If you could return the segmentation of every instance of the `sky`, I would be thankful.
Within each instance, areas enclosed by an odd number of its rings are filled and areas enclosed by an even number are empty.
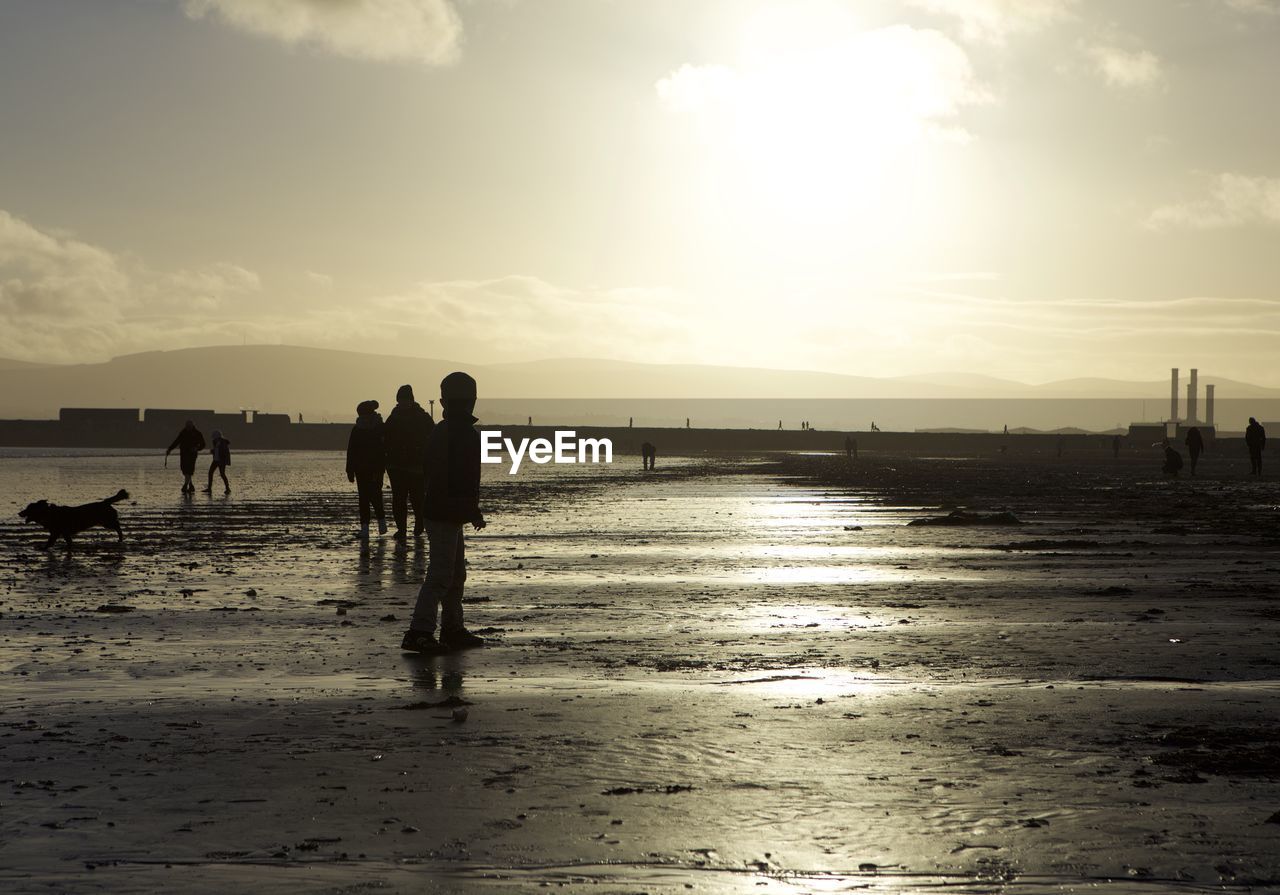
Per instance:
[[[490,363],[562,357],[743,365],[886,376],[952,370],[1038,382],[1081,376],[1158,380],[1173,366],[1280,386],[1280,118],[1273,111],[1280,66],[1280,0],[141,0],[6,0],[0,6],[0,357],[43,362],[91,362],[138,351],[220,344],[292,344]]]

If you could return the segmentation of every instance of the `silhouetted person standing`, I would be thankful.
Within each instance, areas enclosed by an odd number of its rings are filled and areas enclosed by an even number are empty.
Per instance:
[[[484,640],[464,628],[462,598],[466,575],[464,527],[469,522],[478,530],[486,526],[479,504],[481,445],[473,414],[477,394],[475,379],[459,371],[446,376],[441,384],[443,420],[430,435],[427,457],[426,526],[430,555],[424,582],[420,589],[411,623],[402,640],[403,650],[429,653],[442,649],[454,649],[484,646]],[[437,642],[435,632],[438,609],[440,616],[440,636]]]
[[[211,462],[208,472],[208,480],[204,493],[212,493],[212,483],[215,470],[220,474],[224,487],[224,493],[229,494],[231,490],[225,468],[231,464],[230,441],[223,436],[220,430],[213,430],[211,434]]]
[[[1120,435],[1115,435],[1112,440],[1113,458],[1118,459],[1121,448],[1122,440]]]
[[[1266,440],[1265,429],[1256,419],[1251,417],[1245,432],[1245,441],[1249,451],[1251,462],[1251,475],[1262,475],[1262,453],[1265,447]]]
[[[402,385],[397,392],[397,403],[384,424],[385,463],[392,494],[392,511],[397,530],[395,536],[398,540],[406,538],[408,505],[412,505],[415,523],[414,535],[423,533],[425,520],[424,509],[425,474],[428,440],[432,433],[434,421],[416,401],[411,385]]]
[[[1167,475],[1177,478],[1183,465],[1182,456],[1166,441],[1164,444],[1164,450],[1165,460],[1162,468],[1162,472]]]
[[[379,404],[376,400],[366,400],[357,405],[357,420],[349,435],[346,458],[346,473],[349,481],[357,484],[359,505],[360,539],[368,540],[371,516],[377,519],[379,534],[385,534],[388,529],[385,517],[383,498],[383,479],[385,468],[384,424],[381,416],[377,411]]]
[[[204,449],[206,445],[203,435],[195,426],[192,420],[187,420],[183,428],[166,451],[166,459],[173,450],[178,449],[180,456],[180,468],[184,478],[182,493],[194,493],[196,489],[192,481],[195,471],[196,461],[200,451]]]
[[[651,443],[646,441],[641,445],[642,463],[643,469],[648,470],[654,469],[656,464],[656,447]]]
[[[1188,431],[1184,442],[1188,450],[1190,461],[1190,471],[1192,476],[1196,476],[1196,470],[1199,457],[1204,450],[1204,444],[1203,437],[1198,427],[1191,427]]]
[[[857,459],[858,455],[858,441],[851,436],[846,436],[845,443],[846,459]]]

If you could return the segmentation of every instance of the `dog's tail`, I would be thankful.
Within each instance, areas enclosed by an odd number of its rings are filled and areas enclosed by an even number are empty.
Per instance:
[[[117,494],[104,500],[103,503],[112,504],[129,498],[128,492],[124,489],[120,489]]]

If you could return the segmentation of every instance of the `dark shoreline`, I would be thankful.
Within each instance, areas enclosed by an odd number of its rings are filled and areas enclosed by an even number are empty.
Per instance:
[[[858,452],[959,457],[1004,456],[1056,456],[1060,445],[1064,457],[1111,457],[1114,435],[1097,433],[1029,433],[923,432],[633,427],[587,426],[571,427],[582,438],[609,438],[617,455],[639,455],[641,444],[647,441],[656,445],[660,456],[742,452],[845,452],[846,437],[856,440]],[[43,447],[164,449],[181,424],[145,421],[95,423],[60,420],[0,420],[0,447]],[[210,419],[194,419],[206,434],[219,428],[237,450],[345,450],[351,426],[347,423],[307,423],[246,421],[238,414],[209,414]],[[572,426],[484,425],[480,429],[499,431],[513,439],[554,438],[555,432]],[[1155,436],[1145,430],[1122,436],[1121,455],[1150,456]],[[1242,437],[1219,437],[1210,446],[1211,453],[1227,456],[1246,456]]]

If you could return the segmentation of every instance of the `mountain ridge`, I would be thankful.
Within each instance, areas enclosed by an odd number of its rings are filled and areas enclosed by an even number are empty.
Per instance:
[[[456,368],[469,370],[478,378],[482,397],[509,399],[776,399],[978,399],[1119,398],[1159,402],[1168,400],[1168,380],[1128,381],[1086,377],[1031,384],[973,374],[945,373],[890,377],[873,377],[817,371],[688,364],[659,364],[591,358],[557,358],[513,363],[477,364],[451,359],[409,357],[290,345],[232,345],[136,352],[100,363],[46,365],[0,359],[0,417],[52,418],[61,407],[204,407],[223,410],[240,407],[290,413],[346,413],[360,400],[374,396],[389,403],[397,387],[406,381],[415,385],[423,402],[434,397],[438,380]],[[1200,381],[1218,386],[1218,398],[1280,398],[1280,390],[1202,374]]]

